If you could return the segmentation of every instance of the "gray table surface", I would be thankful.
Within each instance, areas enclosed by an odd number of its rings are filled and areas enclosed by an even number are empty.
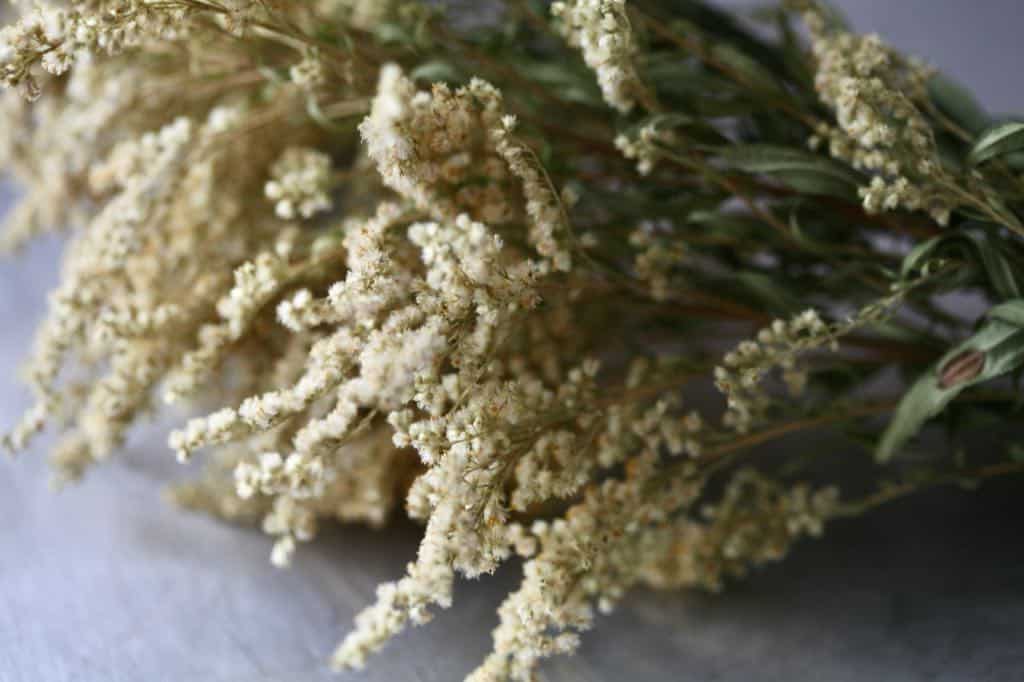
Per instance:
[[[267,563],[268,541],[261,535],[172,509],[159,499],[159,488],[180,472],[153,431],[135,437],[123,455],[81,485],[54,497],[45,489],[45,442],[14,462],[0,461],[0,682],[313,680],[446,681],[460,679],[487,652],[496,604],[517,579],[518,566],[508,566],[491,579],[459,585],[454,608],[396,642],[362,674],[331,676],[322,664],[380,580],[396,577],[414,553],[419,531],[410,525],[384,534],[357,528],[329,529],[314,546],[302,547],[292,570],[278,571]],[[897,503],[867,518],[836,524],[825,540],[801,544],[784,565],[770,567],[722,595],[639,593],[586,637],[580,655],[547,665],[544,678],[553,681],[758,680],[1024,680],[1024,553],[1019,484],[991,483],[983,497],[948,490]],[[842,3],[858,27],[879,32],[967,81],[994,110],[1023,109],[1015,0],[847,0]],[[15,373],[56,276],[57,241],[48,240],[0,266],[0,425],[9,425],[27,402],[15,381]]]

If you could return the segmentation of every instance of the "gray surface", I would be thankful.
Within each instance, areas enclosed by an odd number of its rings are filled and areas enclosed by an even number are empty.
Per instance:
[[[159,501],[159,488],[175,468],[158,435],[139,435],[123,456],[78,487],[55,497],[45,490],[44,443],[14,463],[0,462],[0,682],[297,680],[446,681],[459,679],[486,653],[499,597],[516,582],[518,567],[509,566],[491,580],[460,586],[454,609],[390,646],[365,675],[333,677],[321,665],[357,610],[371,598],[376,581],[396,577],[414,552],[418,532],[410,526],[386,535],[355,528],[328,531],[314,547],[302,547],[292,571],[277,571],[267,563],[268,541],[261,535],[177,512]],[[868,518],[837,524],[825,541],[802,544],[784,565],[771,567],[721,596],[639,594],[587,637],[580,656],[549,665],[545,677],[553,681],[758,680],[1017,680],[1024,672],[1024,565],[1018,485],[992,484],[982,497],[944,490],[891,506]],[[877,30],[970,83],[993,109],[1024,108],[1017,62],[1015,1],[916,0],[843,2],[858,26]],[[55,244],[46,242],[0,268],[0,425],[10,424],[27,401],[13,379],[56,273]]]

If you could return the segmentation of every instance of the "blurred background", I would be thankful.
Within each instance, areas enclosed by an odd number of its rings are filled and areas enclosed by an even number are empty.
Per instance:
[[[167,477],[181,474],[158,429],[136,435],[122,456],[79,485],[54,496],[46,489],[46,439],[15,462],[0,462],[0,682],[81,680],[179,682],[347,680],[447,682],[462,678],[489,650],[496,605],[518,579],[518,566],[508,566],[492,579],[459,586],[454,609],[395,643],[362,675],[332,676],[323,663],[379,581],[398,577],[415,551],[419,530],[409,525],[384,535],[357,528],[332,529],[300,550],[292,570],[278,571],[267,562],[271,542],[258,532],[230,527],[168,507],[158,495]],[[998,481],[977,496],[949,488],[899,502],[862,519],[836,523],[823,540],[802,543],[782,565],[771,566],[720,595],[639,593],[585,638],[580,656],[551,663],[544,672],[547,681],[827,680],[1020,680],[1024,666],[1024,551],[1020,485]],[[987,108],[997,113],[1024,112],[1018,0],[838,0],[857,30],[873,31],[968,85]],[[0,429],[11,425],[28,401],[15,376],[59,271],[59,242],[50,238],[0,263]],[[0,213],[14,190],[0,183]],[[760,3],[737,0],[718,4],[749,7]]]

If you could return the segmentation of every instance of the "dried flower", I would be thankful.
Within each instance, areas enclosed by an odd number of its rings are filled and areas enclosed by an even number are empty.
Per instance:
[[[570,44],[580,49],[587,64],[596,74],[605,102],[624,114],[634,108],[639,79],[633,66],[634,46],[626,8],[625,0],[574,0],[567,2],[553,2],[550,13],[560,21],[560,29]]]
[[[76,481],[119,449],[135,426],[168,401],[190,411],[167,440],[179,460],[203,462],[203,472],[168,495],[181,506],[263,528],[273,565],[288,566],[325,523],[358,522],[378,527],[400,512],[425,525],[419,551],[402,577],[382,585],[331,658],[337,668],[361,667],[396,635],[452,605],[455,580],[492,573],[516,554],[523,559],[523,580],[500,607],[492,652],[469,680],[532,680],[546,657],[575,652],[582,634],[637,586],[718,589],[825,529],[826,524],[935,483],[976,481],[1024,470],[995,451],[954,458],[931,447],[927,467],[893,484],[882,467],[870,470],[879,491],[843,501],[825,478],[818,451],[757,458],[759,445],[799,430],[850,425],[886,459],[967,386],[1020,369],[1023,214],[1014,125],[975,137],[982,126],[925,89],[928,71],[879,40],[840,29],[813,0],[786,0],[804,15],[811,38],[808,58],[740,21],[716,28],[720,14],[663,3],[586,0],[552,3],[550,25],[526,7],[490,15],[440,14],[430,3],[330,0],[314,2],[80,0],[27,6],[0,35],[0,166],[22,187],[0,242],[11,253],[36,235],[59,230],[69,235],[60,279],[25,372],[35,402],[0,443],[17,452],[49,426],[62,433],[50,457],[55,485]],[[1009,422],[1019,401],[1013,382],[1002,382],[971,407]],[[969,290],[993,306],[981,324],[950,310],[935,294]],[[716,384],[727,401],[722,416],[691,401],[689,383]],[[932,363],[918,383],[876,401],[877,376],[911,376]],[[877,417],[899,403],[884,431]],[[593,99],[595,77],[607,107]]]
[[[332,205],[329,194],[331,164],[329,157],[315,150],[307,149],[289,148],[271,168],[272,179],[265,185],[265,193],[268,199],[275,202],[275,212],[281,219],[290,220],[298,216],[309,218],[319,212],[329,210]]]

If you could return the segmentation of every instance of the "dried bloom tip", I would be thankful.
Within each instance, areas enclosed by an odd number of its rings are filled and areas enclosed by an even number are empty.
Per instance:
[[[789,320],[777,320],[757,333],[756,340],[745,340],[723,356],[722,365],[714,369],[715,384],[727,399],[727,410],[723,418],[724,425],[741,433],[747,432],[769,401],[760,384],[762,377],[774,367],[782,367],[784,380],[793,395],[800,395],[806,383],[806,373],[795,365],[796,357],[807,350],[834,342],[836,330],[825,324],[815,310],[809,309]]]
[[[813,37],[813,51],[817,61],[815,85],[822,101],[836,112],[837,128],[822,123],[807,143],[814,149],[826,142],[831,155],[873,175],[870,185],[859,189],[865,210],[870,213],[900,209],[927,211],[938,223],[946,225],[953,207],[947,187],[951,181],[945,174],[930,125],[914,102],[925,97],[925,82],[929,75],[921,66],[906,59],[884,44],[877,35],[860,36],[829,28],[816,5],[810,5],[803,14]]]
[[[266,197],[275,203],[275,211],[278,217],[288,221],[297,217],[309,218],[319,212],[330,210],[333,206],[329,195],[331,176],[331,162],[328,156],[313,149],[289,148],[271,168],[271,180],[266,183],[265,190]]]
[[[295,84],[304,90],[311,92],[315,91],[327,84],[328,74],[326,67],[318,49],[314,48],[304,51],[302,60],[289,68],[289,77]]]
[[[53,75],[63,75],[77,59],[93,54],[116,54],[128,47],[139,44],[146,37],[159,36],[170,38],[185,24],[185,7],[172,5],[156,7],[156,3],[133,3],[113,11],[102,4],[97,9],[80,3],[69,9],[37,5],[15,24],[0,28],[0,84],[9,87],[18,87],[28,99],[36,99],[41,92],[35,77],[39,69]]]
[[[631,30],[625,8],[625,0],[571,0],[567,2],[553,2],[550,13],[560,21],[560,29],[570,44],[580,49],[587,65],[595,72],[605,101],[623,114],[629,112],[635,104],[635,93],[640,89],[639,79],[633,64],[634,48]]]
[[[559,198],[533,152],[526,145],[511,138],[517,119],[505,114],[501,93],[489,83],[475,77],[468,85],[453,91],[444,84],[435,84],[430,92],[419,92],[397,65],[387,64],[381,70],[377,92],[369,115],[360,125],[360,131],[385,183],[437,219],[450,220],[464,212],[484,222],[505,222],[517,214],[506,187],[508,171],[521,180],[529,226],[528,241],[544,259],[544,266],[563,271],[570,269],[569,226]],[[484,177],[466,174],[473,168],[484,170]]]

